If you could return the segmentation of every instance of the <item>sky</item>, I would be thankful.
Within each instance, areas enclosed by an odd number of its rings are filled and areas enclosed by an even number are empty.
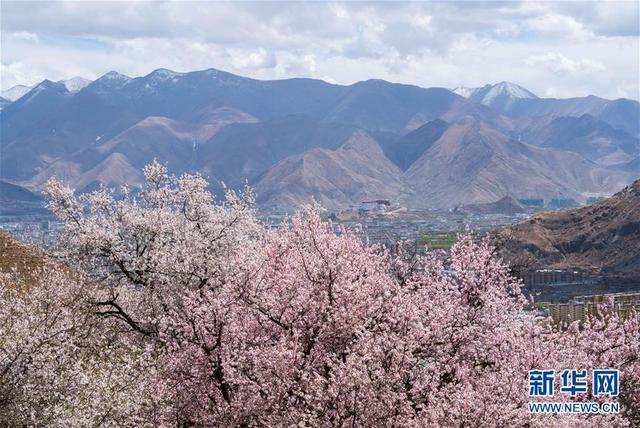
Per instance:
[[[579,2],[575,1],[540,2],[496,1],[406,3],[402,2],[197,2],[111,1],[40,2],[0,0],[0,85],[4,90],[17,84],[32,85],[44,79],[57,80],[78,76],[94,79],[112,70],[134,77],[144,75],[160,67],[181,72],[213,68],[260,79],[310,77],[343,84],[374,78],[426,87],[474,87],[505,81],[516,82],[542,97],[567,97],[593,94],[607,98],[640,98],[640,3],[636,1]]]

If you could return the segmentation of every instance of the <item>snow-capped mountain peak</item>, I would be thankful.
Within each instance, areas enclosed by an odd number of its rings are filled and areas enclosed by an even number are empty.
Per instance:
[[[65,80],[61,80],[58,82],[64,84],[68,91],[74,93],[79,91],[90,84],[92,81],[79,76],[76,76],[72,78]]]
[[[451,91],[465,98],[469,98],[480,88],[462,87],[457,87],[451,90]]]
[[[114,71],[110,71],[96,80],[91,86],[94,87],[93,84],[97,84],[96,88],[104,87],[109,88],[114,88],[116,89],[121,88],[131,81],[132,78]]]
[[[160,81],[169,80],[183,75],[184,73],[175,72],[171,70],[161,68],[153,71],[147,77],[151,78],[156,81]]]
[[[46,79],[31,88],[28,92],[17,100],[22,106],[26,105],[30,103],[37,98],[40,94],[47,93],[68,94],[68,90],[63,82],[54,82]]]
[[[493,108],[504,109],[508,109],[518,100],[539,98],[534,94],[522,86],[509,82],[503,81],[496,84],[488,84],[482,87],[477,88],[467,87],[457,87],[451,90],[453,92],[459,95],[474,101]]]
[[[30,91],[40,85],[40,84],[32,86],[17,85],[1,92],[0,95],[3,98],[12,102],[17,100],[22,97]],[[91,81],[82,77],[77,76],[70,79],[64,80],[60,80],[57,82],[65,86],[68,91],[74,93],[79,91],[90,84]],[[47,80],[43,81],[47,83]]]
[[[32,86],[17,85],[1,92],[0,96],[3,98],[8,100],[12,102],[15,101],[23,96],[33,88]]]
[[[131,78],[125,75],[119,73],[115,71],[109,71],[98,79],[98,81],[127,81],[131,80]]]
[[[516,99],[538,98],[536,95],[519,85],[504,81],[492,86],[488,85],[481,89],[489,87],[487,91],[484,94],[482,101],[483,104],[491,103],[496,98],[504,95]]]
[[[522,86],[509,82],[504,81],[493,85],[489,84],[479,88],[465,87],[455,87],[452,92],[469,99],[479,102],[484,105],[491,106],[496,102],[505,103],[511,103],[515,100],[520,99],[524,99],[539,98],[534,94]]]

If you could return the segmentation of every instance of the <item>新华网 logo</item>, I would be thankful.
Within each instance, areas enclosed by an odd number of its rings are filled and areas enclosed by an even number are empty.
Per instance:
[[[528,381],[529,397],[536,398],[542,398],[553,397],[556,393],[556,379],[559,379],[559,393],[564,394],[572,398],[591,392],[591,396],[595,398],[602,397],[617,397],[619,393],[620,372],[616,369],[592,369],[590,378],[586,369],[565,369],[557,373],[554,369],[542,370],[529,370],[528,375]],[[619,403],[610,401],[604,402],[552,402],[547,401],[543,402],[529,402],[529,411],[533,413],[619,413]]]

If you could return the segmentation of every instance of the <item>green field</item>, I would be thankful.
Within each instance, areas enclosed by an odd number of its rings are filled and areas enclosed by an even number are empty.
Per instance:
[[[425,247],[430,250],[434,250],[443,249],[447,250],[451,248],[456,241],[459,233],[457,232],[430,232],[420,236],[417,240],[416,243],[418,247]]]

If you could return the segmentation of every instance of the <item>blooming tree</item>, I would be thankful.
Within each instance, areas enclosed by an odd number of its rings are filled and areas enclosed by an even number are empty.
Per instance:
[[[135,337],[130,337],[116,324],[103,322],[95,317],[87,288],[92,285],[78,275],[51,262],[47,262],[29,276],[30,282],[16,272],[0,274],[0,426],[121,426],[135,420],[146,421],[152,419],[154,402],[148,380],[153,378],[153,361],[150,354],[141,359],[143,351]],[[144,372],[148,378],[139,377]]]
[[[640,387],[639,326],[637,315],[623,321],[614,314],[563,331],[541,323],[525,312],[519,282],[510,275],[508,267],[495,257],[490,241],[477,242],[463,236],[450,252],[417,256],[363,244],[355,234],[322,221],[317,209],[308,209],[274,231],[264,230],[253,217],[251,192],[227,192],[224,202],[215,203],[205,180],[198,176],[170,177],[164,167],[155,163],[145,168],[146,186],[135,196],[124,189],[122,196],[104,189],[78,199],[71,190],[54,180],[48,186],[52,210],[67,224],[61,241],[68,250],[67,257],[106,288],[91,300],[98,318],[119,324],[122,333],[136,337],[139,349],[157,357],[158,376],[151,376],[153,393],[165,406],[151,413],[154,425],[179,426],[575,426],[623,426],[638,423]],[[591,368],[610,367],[622,369],[621,415],[557,416],[531,415],[527,408],[527,371],[540,368]]]

